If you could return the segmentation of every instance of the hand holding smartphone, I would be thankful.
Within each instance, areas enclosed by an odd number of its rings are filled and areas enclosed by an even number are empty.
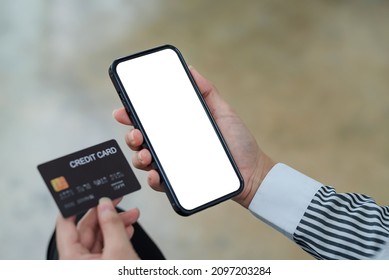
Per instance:
[[[220,132],[201,95],[180,52],[174,46],[166,45],[117,59],[113,62],[109,70],[111,79],[134,126],[140,130],[144,136],[145,146],[149,149],[154,161],[154,166],[159,173],[169,199],[176,212],[182,215],[189,215],[233,197],[241,192],[243,188],[243,179]]]

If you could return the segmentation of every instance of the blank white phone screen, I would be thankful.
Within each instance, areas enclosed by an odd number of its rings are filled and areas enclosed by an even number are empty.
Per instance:
[[[206,113],[178,56],[174,50],[168,48],[119,63],[117,67],[117,72],[124,88],[156,155],[180,205],[188,211],[238,190],[240,186],[240,181],[225,151],[217,134]]]

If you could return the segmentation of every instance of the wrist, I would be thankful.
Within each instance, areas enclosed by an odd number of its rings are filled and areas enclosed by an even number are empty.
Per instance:
[[[235,200],[244,207],[248,208],[252,200],[263,181],[272,168],[276,165],[276,162],[269,157],[265,154],[262,154],[258,159],[252,174],[245,183],[244,189],[241,195]]]

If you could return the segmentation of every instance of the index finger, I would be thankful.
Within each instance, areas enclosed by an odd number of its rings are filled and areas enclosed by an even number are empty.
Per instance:
[[[133,124],[128,115],[125,109],[125,108],[121,107],[123,108],[121,108],[114,110],[112,114],[115,120],[122,124],[127,125],[133,125]]]

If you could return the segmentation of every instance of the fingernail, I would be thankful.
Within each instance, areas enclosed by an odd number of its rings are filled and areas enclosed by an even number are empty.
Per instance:
[[[111,199],[110,199],[106,197],[101,197],[103,198],[100,198],[99,202],[99,206],[98,206],[101,211],[103,212],[110,211],[114,210],[114,209]]]
[[[128,138],[130,142],[131,145],[135,146],[136,142],[135,144],[134,131],[134,130],[133,128],[130,132],[129,138]]]
[[[195,67],[193,65],[189,65],[189,70],[191,71],[195,70],[193,71],[197,71]]]
[[[138,160],[141,162],[139,163],[143,163],[143,160],[142,151],[139,151],[138,154]]]

